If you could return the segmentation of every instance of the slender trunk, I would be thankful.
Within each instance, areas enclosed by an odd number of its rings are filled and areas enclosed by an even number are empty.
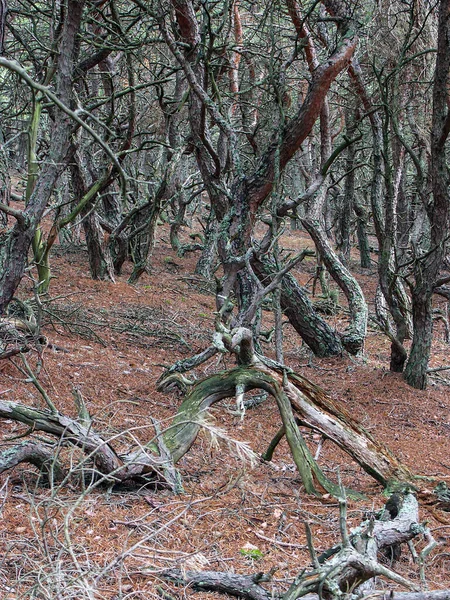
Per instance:
[[[339,221],[339,242],[337,247],[341,261],[346,267],[350,259],[350,249],[351,221],[353,212],[355,191],[355,168],[356,148],[355,144],[350,144],[347,149],[345,182],[344,195]],[[352,112],[354,112],[354,106],[353,111],[348,108],[346,112],[347,134],[350,139],[354,137],[356,129],[355,122]]]
[[[371,265],[370,245],[367,233],[367,228],[368,218],[366,209],[355,200],[353,207],[357,218],[356,221],[356,227],[359,251],[360,253],[360,267],[368,269],[372,266]]]
[[[195,268],[195,273],[208,279],[212,278],[214,266],[218,259],[217,246],[219,231],[219,225],[211,209],[204,234],[203,249]]]
[[[73,133],[73,124],[68,116],[59,109],[55,109],[55,122],[53,128],[48,159],[39,175],[24,212],[24,218],[16,223],[13,227],[2,235],[0,247],[0,314],[4,312],[15,292],[21,280],[27,264],[28,251],[59,176],[67,164],[70,146],[70,139]],[[69,0],[60,43],[57,67],[57,91],[60,99],[65,105],[70,105],[72,97],[72,76],[74,60],[76,53],[76,37],[79,30],[84,2],[77,0]]]
[[[432,334],[432,316],[431,289],[414,289],[412,296],[414,331],[413,340],[410,353],[404,374],[405,379],[410,386],[419,389],[425,389],[427,384],[427,376],[428,364],[431,350]]]
[[[84,212],[82,222],[84,229],[90,267],[91,277],[96,280],[105,280],[114,281],[112,258],[109,254],[109,249],[104,238],[104,234],[100,226],[98,215],[90,206]]]
[[[281,283],[280,298],[281,308],[291,324],[304,341],[316,355],[321,357],[339,355],[343,352],[342,344],[339,336],[315,310],[305,291],[298,283],[292,274],[288,273],[283,278]],[[252,267],[261,282],[266,285],[277,271],[276,265],[265,258],[252,261]]]

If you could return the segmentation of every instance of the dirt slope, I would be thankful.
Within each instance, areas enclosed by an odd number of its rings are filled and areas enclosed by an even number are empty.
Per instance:
[[[332,498],[314,499],[304,494],[285,443],[278,448],[272,464],[252,463],[235,444],[219,434],[204,433],[180,465],[186,494],[176,497],[165,491],[84,489],[77,476],[52,489],[38,484],[33,467],[21,467],[0,476],[0,598],[163,598],[165,592],[177,598],[193,597],[195,593],[158,582],[148,571],[177,566],[189,569],[232,570],[243,573],[267,571],[276,565],[273,585],[281,590],[309,562],[303,523],[310,522],[319,553],[338,540],[338,510]],[[49,340],[62,350],[45,349],[40,381],[60,410],[74,416],[73,385],[81,392],[94,419],[97,430],[110,437],[116,436],[116,448],[126,450],[153,437],[150,415],[167,427],[181,400],[176,394],[158,394],[155,384],[164,366],[207,347],[213,330],[214,299],[209,284],[192,276],[197,257],[178,258],[169,247],[167,231],[162,228],[149,275],[145,275],[135,287],[126,283],[127,272],[114,284],[90,280],[86,253],[82,248],[58,249],[53,261],[52,301],[44,332]],[[369,332],[364,358],[318,359],[312,356],[287,324],[285,362],[320,385],[345,404],[367,429],[387,444],[416,473],[450,477],[449,437],[450,425],[449,388],[443,378],[434,378],[427,391],[410,390],[399,376],[388,372],[389,344],[376,329]],[[212,409],[211,423],[258,453],[264,451],[280,423],[275,404],[270,400],[247,412],[243,421],[233,413],[233,401]],[[365,493],[369,500],[349,504],[349,525],[358,525],[366,513],[383,505],[380,487],[326,441],[320,455],[321,464],[331,476],[339,469],[345,482]],[[421,519],[428,521],[439,545],[429,559],[428,580],[430,588],[450,587],[450,514],[421,507]],[[9,360],[0,362],[0,398],[42,406],[42,398]],[[449,348],[441,323],[436,326],[432,367],[448,364]],[[418,569],[407,550],[394,568],[417,581]],[[0,423],[2,446],[24,433],[26,428],[12,423]],[[214,358],[196,373],[197,377],[232,365],[231,359]],[[283,238],[285,247],[295,250],[308,242],[301,234],[290,233]],[[313,261],[300,264],[295,273],[304,284],[312,281]],[[370,299],[374,291],[375,275],[366,272],[358,276]],[[345,326],[345,307],[331,320],[340,330]],[[63,448],[64,459],[75,463],[80,454]],[[310,446],[315,449],[320,439],[309,434]],[[30,291],[26,281],[20,293],[25,297]],[[29,356],[30,365],[36,364],[36,356]],[[249,552],[248,543],[261,552]],[[205,598],[215,594],[196,594]]]

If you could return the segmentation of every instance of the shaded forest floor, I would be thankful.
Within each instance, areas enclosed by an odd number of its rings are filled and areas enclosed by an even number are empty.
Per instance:
[[[318,553],[338,541],[338,507],[332,497],[314,498],[304,494],[286,443],[280,444],[270,465],[242,457],[242,448],[224,439],[222,433],[204,432],[179,465],[186,494],[177,497],[167,491],[86,489],[79,473],[59,487],[41,486],[32,467],[21,467],[0,476],[0,598],[157,598],[169,594],[175,598],[213,598],[215,594],[199,594],[158,580],[157,571],[172,567],[253,573],[277,567],[272,584],[278,590],[286,589],[289,580],[309,564],[304,523],[310,522]],[[61,412],[75,416],[72,392],[74,385],[81,392],[94,419],[95,428],[124,451],[148,441],[155,434],[149,416],[168,426],[180,403],[179,395],[157,393],[155,384],[164,367],[204,349],[212,339],[215,303],[211,284],[193,275],[197,254],[179,259],[169,246],[167,229],[161,226],[158,244],[153,254],[151,271],[134,286],[127,285],[128,266],[115,284],[90,280],[86,251],[80,247],[57,248],[52,260],[53,279],[44,332],[50,342],[64,350],[45,349],[40,381]],[[409,389],[399,375],[388,372],[389,341],[371,326],[363,358],[315,359],[289,325],[285,326],[285,362],[336,397],[379,439],[386,443],[415,473],[450,477],[450,388],[442,377],[434,376],[427,392]],[[274,400],[270,399],[247,411],[242,422],[231,399],[211,409],[211,424],[236,440],[247,443],[257,455],[264,451],[281,423]],[[367,495],[367,500],[349,502],[349,526],[357,526],[370,511],[379,509],[385,501],[379,486],[327,441],[320,452],[320,463],[334,480],[338,468],[345,483]],[[421,505],[420,518],[428,523],[439,545],[428,559],[427,578],[431,589],[450,587],[450,515]],[[0,398],[43,406],[42,399],[10,360],[0,362]],[[443,325],[436,322],[432,368],[449,364],[450,347],[445,341]],[[418,570],[406,548],[394,569],[416,581]],[[7,440],[26,432],[24,427],[4,421],[0,424],[1,446],[14,443]],[[295,269],[296,277],[310,288],[316,262],[309,258]],[[359,270],[352,264],[369,300],[373,298],[377,274]],[[194,374],[198,377],[232,366],[232,358],[214,358]],[[292,251],[311,244],[300,232],[288,232],[281,243]],[[329,321],[342,331],[346,320],[345,304],[341,294],[342,309]],[[66,464],[78,462],[78,451],[60,450]],[[320,439],[310,434],[307,440],[314,453]],[[27,281],[19,293],[25,298],[30,291]],[[264,312],[264,321],[271,325],[271,312]],[[270,343],[263,350],[273,356]],[[88,596],[88,587],[98,590]]]

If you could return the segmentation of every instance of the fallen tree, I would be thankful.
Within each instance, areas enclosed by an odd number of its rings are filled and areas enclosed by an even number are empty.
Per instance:
[[[243,327],[230,333],[222,332],[222,344],[237,355],[239,367],[207,377],[197,383],[183,401],[171,425],[163,433],[157,430],[153,439],[132,453],[120,456],[114,447],[114,440],[108,440],[98,435],[80,395],[74,394],[79,416],[76,420],[61,414],[42,388],[38,387],[47,404],[47,409],[32,408],[12,401],[0,401],[0,418],[11,419],[28,425],[31,432],[44,432],[58,439],[58,444],[67,444],[81,448],[96,471],[109,482],[121,482],[134,481],[140,484],[150,481],[162,481],[175,489],[178,485],[173,464],[178,462],[191,447],[205,421],[208,409],[211,405],[225,398],[236,397],[237,407],[242,407],[244,393],[254,389],[262,389],[274,397],[279,408],[282,428],[277,437],[286,436],[294,460],[307,493],[316,494],[327,492],[337,496],[339,492],[335,484],[328,479],[312,456],[298,426],[300,425],[320,433],[350,455],[363,469],[385,487],[396,482],[413,484],[413,474],[382,444],[376,440],[337,403],[327,396],[323,390],[305,378],[274,362],[259,356],[254,352],[251,332]],[[39,450],[39,443],[26,447],[22,444],[9,448],[0,457],[0,472],[23,461],[50,469],[58,463],[48,457],[49,445]],[[58,465],[58,476],[64,471]]]

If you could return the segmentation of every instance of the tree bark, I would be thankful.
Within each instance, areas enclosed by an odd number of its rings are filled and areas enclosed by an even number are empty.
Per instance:
[[[57,481],[62,480],[64,476],[64,472],[53,452],[41,445],[33,442],[27,441],[3,451],[0,455],[0,473],[12,468],[23,462],[29,463],[34,465],[42,472],[47,473],[49,478]]]
[[[448,80],[450,65],[450,0],[439,0],[438,46],[433,87],[433,104],[431,142],[431,176],[433,195],[433,202],[427,209],[431,232],[430,247],[427,253],[416,260],[415,272],[416,282],[412,292],[414,332],[411,350],[404,376],[407,383],[419,389],[425,389],[427,382],[427,372],[432,340],[432,294],[438,278],[444,255],[446,238],[448,234],[449,198],[448,192],[449,176],[447,161],[446,143],[450,128],[447,104],[448,100]]]
[[[293,275],[288,272],[281,281],[280,296],[281,308],[293,327],[316,356],[322,357],[340,355],[343,349],[340,337],[315,310],[305,291],[298,283]],[[253,259],[252,266],[255,273],[264,285],[271,281],[277,270],[274,264],[267,258]]]
[[[60,174],[67,164],[73,125],[69,116],[58,108],[56,108],[50,148],[48,159],[42,169],[23,215],[12,228],[3,233],[0,238],[0,314],[4,313],[18,286],[26,268],[29,248]],[[76,39],[80,26],[84,0],[68,0],[67,11],[63,26],[57,64],[57,82],[56,86],[58,97],[66,106],[70,106],[72,99],[72,78],[75,59],[78,47]]]
[[[342,334],[342,344],[349,353],[355,355],[363,350],[367,329],[368,307],[361,289],[355,278],[341,262],[333,250],[318,220],[313,220],[310,218],[304,218],[301,223],[309,233],[315,244],[328,271],[344,293],[349,303],[350,317],[351,321],[349,326],[346,331]]]
[[[4,49],[5,31],[6,19],[8,8],[6,0],[0,0],[0,56],[4,54],[5,48]]]

